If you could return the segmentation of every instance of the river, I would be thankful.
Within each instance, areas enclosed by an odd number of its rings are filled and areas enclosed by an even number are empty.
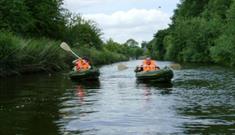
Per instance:
[[[104,66],[100,68],[101,75],[99,81],[87,82],[73,82],[67,77],[66,73],[50,74],[38,74],[4,78],[0,79],[0,135],[92,135],[145,135],[168,134],[231,134],[235,133],[235,70],[216,66],[198,66],[186,65],[180,70],[174,70],[174,77],[171,84],[161,84],[143,83],[136,81],[133,69],[142,61],[130,61],[128,62],[121,62],[129,67],[128,69],[121,71],[116,70],[119,63]],[[159,62],[157,63],[162,67],[170,64],[170,62]]]

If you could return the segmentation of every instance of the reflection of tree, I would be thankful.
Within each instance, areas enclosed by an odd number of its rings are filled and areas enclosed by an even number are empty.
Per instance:
[[[0,134],[3,135],[19,134],[30,135],[58,135],[60,131],[58,125],[54,122],[59,119],[60,115],[59,111],[61,103],[60,97],[63,95],[65,89],[72,85],[61,77],[49,77],[46,75],[34,75],[32,76],[17,77],[14,81],[14,79],[10,79],[4,80],[5,83],[10,85],[1,85],[0,90],[4,89],[5,94],[1,94],[0,107]]]

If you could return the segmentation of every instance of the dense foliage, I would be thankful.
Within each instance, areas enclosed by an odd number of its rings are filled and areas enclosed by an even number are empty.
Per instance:
[[[167,29],[158,31],[155,35],[153,39],[148,43],[147,47],[149,51],[151,56],[160,59],[173,60],[183,62],[188,62],[219,63],[224,65],[235,66],[235,37],[234,39],[235,31],[235,0],[199,0],[181,0],[181,4],[179,4],[172,18],[172,23]]]
[[[136,59],[143,55],[144,51],[138,46],[138,42],[132,39],[128,39],[124,44],[120,44],[116,42],[115,42],[111,39],[110,39],[104,44],[104,48],[112,52],[122,54],[129,57],[129,58],[133,58]],[[132,41],[134,42],[129,42]]]
[[[65,10],[61,8],[62,2],[62,0],[9,0],[1,0],[0,3],[0,17],[1,19],[0,24],[0,28],[9,30],[21,35],[28,36],[33,36],[42,37],[42,36],[51,38],[60,39],[64,36],[63,35],[65,29],[66,19],[64,15],[63,14],[63,10]]]
[[[17,73],[30,72],[40,71],[45,70],[50,71],[55,70],[59,70],[67,68],[68,66],[65,62],[67,58],[65,53],[58,46],[59,42],[54,41],[43,38],[37,39],[24,39],[9,32],[5,32],[1,31],[0,36],[0,76],[3,76]]]
[[[84,19],[79,15],[74,15],[67,10],[62,8],[63,0],[0,0],[0,67],[0,76],[16,73],[31,72],[45,70],[47,71],[67,69],[71,66],[71,62],[73,58],[72,55],[67,54],[59,48],[60,41],[66,41],[80,56],[88,56],[94,64],[105,64],[123,60],[127,60],[131,57],[138,57],[144,52],[137,46],[129,46],[125,44],[120,44],[110,40],[106,42],[102,41],[102,32],[94,21]],[[137,44],[139,43],[135,42],[133,43]]]

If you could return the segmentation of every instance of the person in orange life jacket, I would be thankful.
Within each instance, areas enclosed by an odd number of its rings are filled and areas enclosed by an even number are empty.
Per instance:
[[[146,58],[143,62],[143,71],[151,71],[160,69],[157,65],[155,61],[154,60],[150,60],[152,59],[148,57],[149,58]]]
[[[137,66],[135,70],[135,72],[147,71],[151,71],[155,70],[160,69],[156,64],[157,63],[153,60],[150,59],[152,58],[147,57],[149,58],[147,58],[144,60],[142,65],[141,66]]]
[[[91,67],[88,60],[86,59],[76,59],[78,60],[74,60],[73,63],[75,64],[74,71],[80,71],[89,70]]]

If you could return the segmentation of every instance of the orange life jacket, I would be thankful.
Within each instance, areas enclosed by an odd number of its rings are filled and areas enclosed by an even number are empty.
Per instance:
[[[79,70],[88,70],[90,67],[89,63],[82,59],[78,59],[80,60],[77,60],[75,64],[76,64],[76,69]]]
[[[156,68],[157,66],[155,61],[151,60],[149,64],[146,60],[144,60],[143,65],[143,71],[151,71],[156,70]]]

